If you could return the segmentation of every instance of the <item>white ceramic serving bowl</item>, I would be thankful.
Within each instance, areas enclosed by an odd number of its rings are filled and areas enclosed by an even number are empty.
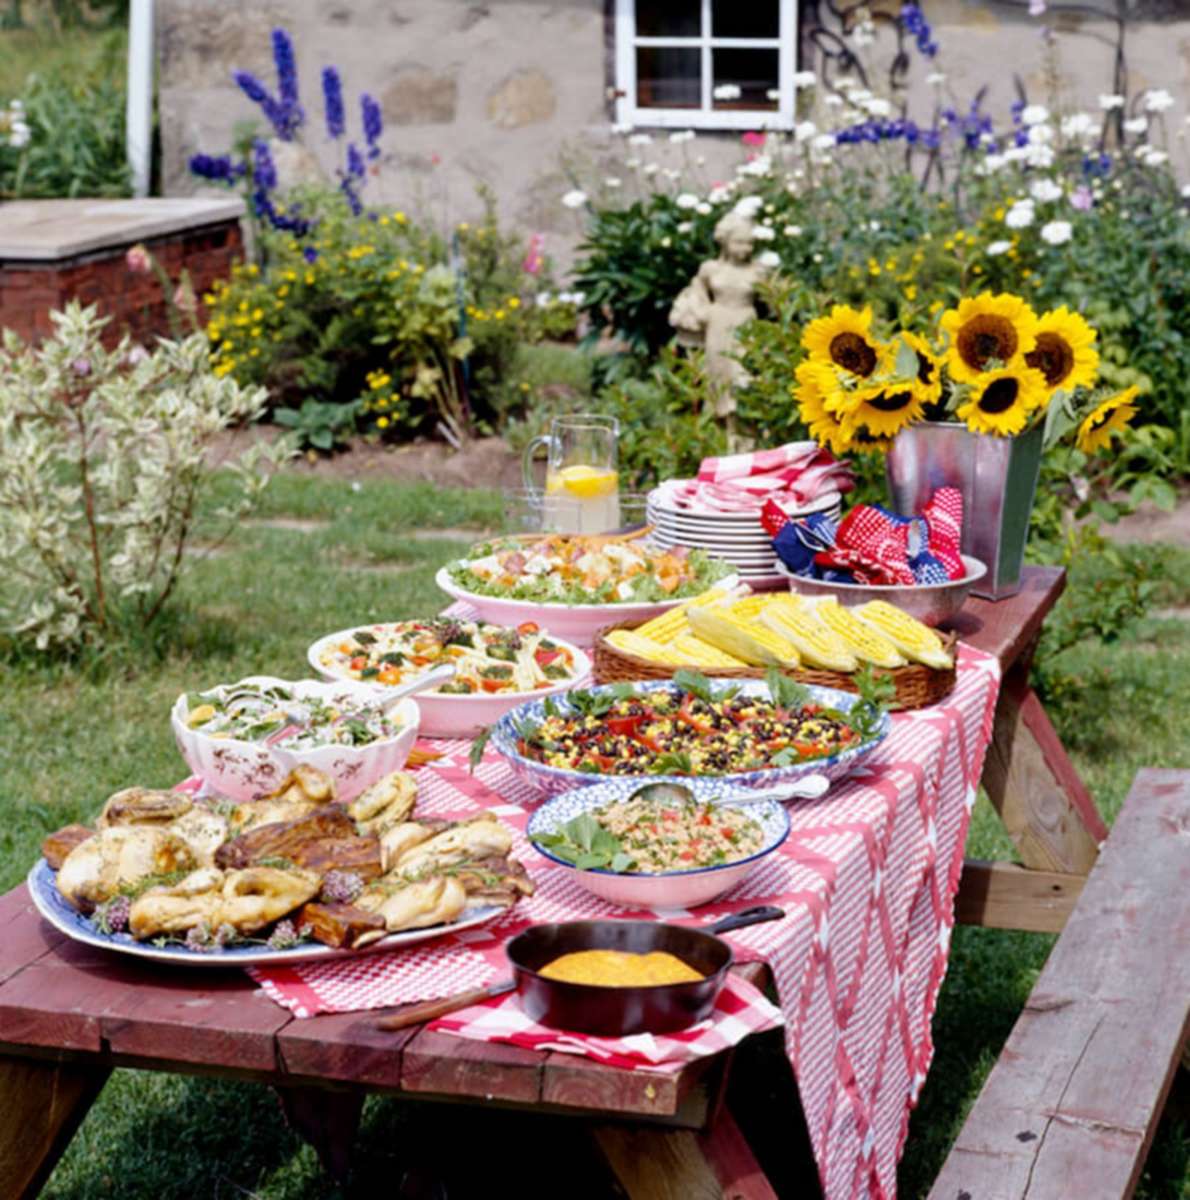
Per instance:
[[[442,738],[473,738],[506,712],[529,700],[561,694],[574,687],[584,686],[590,682],[591,660],[583,650],[558,637],[552,637],[555,642],[570,651],[574,658],[575,674],[572,679],[559,681],[550,687],[524,692],[454,694],[429,691],[418,693],[417,702],[420,712],[420,733],[423,737]],[[375,629],[375,625],[364,625],[330,634],[313,643],[307,651],[307,659],[313,669],[326,680],[345,679],[320,662],[325,647],[347,639],[359,629]],[[367,688],[380,698],[390,689],[388,685],[367,681],[347,681]]]
[[[585,648],[591,647],[599,629],[609,624],[627,622],[640,623],[687,602],[691,597],[656,602],[583,605],[508,599],[483,595],[465,590],[457,585],[444,566],[436,575],[435,582],[446,594],[471,606],[480,619],[498,624],[515,626],[527,621],[535,622],[552,636]],[[713,585],[727,589],[739,581],[733,574]]]
[[[787,581],[790,591],[807,596],[833,595],[845,607],[857,606],[872,600],[881,599],[893,604],[926,625],[938,626],[958,613],[974,585],[986,575],[987,567],[979,560],[963,554],[966,573],[962,578],[942,584],[908,586],[902,585],[870,585],[839,583],[807,578],[793,574],[780,560],[776,567]]]
[[[192,771],[220,795],[246,802],[275,790],[295,767],[302,764],[320,769],[334,779],[338,800],[350,800],[384,776],[403,767],[418,735],[420,719],[419,705],[410,697],[397,701],[388,712],[402,725],[397,736],[364,746],[331,745],[296,751],[280,746],[268,746],[232,738],[217,738],[186,725],[187,699],[183,693],[171,709],[171,724],[179,750]],[[225,686],[231,689],[239,684],[285,687],[298,697],[331,698],[346,695],[373,707],[379,701],[372,687],[349,681],[288,680],[265,676],[251,676]]]
[[[762,848],[748,858],[717,866],[659,873],[617,873],[600,869],[579,869],[534,841],[535,835],[552,832],[579,815],[625,799],[645,783],[674,782],[690,789],[698,801],[713,801],[733,789],[718,780],[656,776],[647,779],[607,778],[596,784],[563,793],[539,808],[529,821],[525,834],[538,853],[571,873],[576,883],[592,894],[618,906],[628,908],[667,909],[690,908],[711,902],[745,879],[763,859],[777,850],[785,841],[791,828],[788,812],[779,801],[758,802],[743,811],[761,824],[765,836]]]

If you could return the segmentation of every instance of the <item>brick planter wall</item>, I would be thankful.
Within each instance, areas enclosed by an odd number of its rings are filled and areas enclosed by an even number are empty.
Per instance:
[[[130,271],[124,258],[131,245],[146,246],[175,284],[184,268],[188,272],[203,315],[201,297],[217,279],[228,277],[233,262],[244,255],[238,215],[228,216],[226,203],[215,213],[168,214],[166,221],[154,217],[154,205],[177,203],[168,201],[112,202],[125,208],[113,212],[100,202],[84,202],[68,234],[71,210],[60,208],[68,202],[47,201],[39,204],[60,206],[54,210],[25,208],[26,223],[5,232],[0,209],[0,327],[8,327],[29,340],[51,333],[50,312],[73,300],[96,305],[109,320],[108,334],[112,343],[126,333],[143,342],[170,333],[166,297],[155,273]]]

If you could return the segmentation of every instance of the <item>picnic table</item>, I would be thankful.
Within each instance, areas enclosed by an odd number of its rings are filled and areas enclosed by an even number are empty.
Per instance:
[[[127,1067],[236,1078],[268,1084],[277,1090],[292,1125],[315,1146],[328,1170],[342,1176],[350,1164],[351,1144],[365,1093],[512,1106],[534,1113],[568,1114],[591,1122],[606,1160],[630,1196],[725,1194],[754,1200],[775,1195],[722,1101],[731,1054],[698,1061],[671,1075],[622,1070],[569,1054],[467,1040],[421,1027],[394,1033],[376,1030],[377,1011],[338,1013],[297,1020],[240,971],[169,971],[71,942],[40,920],[23,884],[0,899],[0,1178],[6,1198],[35,1196],[113,1068]],[[1064,573],[1054,568],[1026,568],[1022,593],[999,604],[970,600],[954,625],[964,642],[997,658],[1004,679],[982,780],[1026,864],[968,864],[958,890],[959,919],[1020,928],[1053,928],[1071,906],[1106,831],[1028,683],[1028,666],[1044,619],[1064,587]],[[755,983],[766,984],[769,970],[759,962],[736,968]]]

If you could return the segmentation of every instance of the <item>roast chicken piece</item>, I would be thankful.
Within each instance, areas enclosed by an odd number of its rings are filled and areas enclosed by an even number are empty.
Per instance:
[[[532,896],[535,891],[535,886],[523,865],[517,861],[499,857],[491,857],[467,863],[451,868],[451,875],[462,884],[467,894],[466,908],[470,910],[479,907],[493,906],[512,907],[521,896]]]
[[[323,875],[332,870],[354,873],[366,881],[377,877],[383,873],[380,841],[374,837],[349,837],[345,838],[320,838],[309,840],[298,845],[288,857],[297,865],[316,871]]]
[[[70,852],[81,843],[95,836],[95,830],[80,824],[71,824],[50,834],[44,839],[41,847],[42,853],[51,869],[58,870]]]
[[[232,824],[238,834],[266,824],[295,820],[336,799],[333,779],[322,771],[306,765],[298,765],[277,789],[258,800],[236,806],[232,816]]]
[[[404,822],[386,828],[380,836],[384,872],[392,870],[401,857],[412,849],[452,826],[452,822],[441,820],[425,820]]]
[[[107,800],[97,822],[99,829],[123,825],[165,825],[185,815],[192,807],[192,800],[183,793],[139,787],[130,787],[117,792]]]
[[[455,920],[464,910],[466,903],[466,891],[458,880],[448,877],[434,877],[403,885],[383,877],[368,885],[356,900],[355,906],[383,916],[387,932],[427,927]],[[361,946],[385,936],[382,931],[370,931],[358,937],[354,945]]]
[[[296,819],[261,825],[241,834],[220,846],[215,853],[215,864],[224,868],[242,868],[266,858],[284,858],[292,860],[299,848],[306,843],[322,839],[345,839],[355,836],[355,825],[344,808],[334,805],[324,805]]]
[[[357,823],[361,833],[378,833],[392,826],[406,821],[412,812],[416,801],[417,783],[411,774],[401,771],[395,771],[384,777],[363,792],[347,806],[349,813]]]
[[[229,837],[228,820],[200,803],[194,803],[186,814],[171,822],[165,828],[183,839],[191,848],[200,866],[213,866],[216,851]]]
[[[148,824],[108,827],[76,846],[64,859],[57,875],[57,887],[66,900],[79,911],[86,912],[116,895],[121,889],[148,877],[192,869],[198,865],[195,854],[187,843],[174,833]]]
[[[390,867],[390,872],[408,877],[455,864],[494,856],[505,857],[512,848],[512,832],[492,814],[486,812],[476,817],[455,824],[401,854]]]
[[[387,932],[384,917],[349,904],[312,902],[304,905],[293,917],[295,926],[300,930],[306,927],[317,940],[335,948],[353,947],[359,944],[359,938],[369,932],[378,932],[381,937]]]
[[[204,868],[191,874],[175,885],[150,888],[131,903],[129,917],[129,931],[138,939],[184,932],[203,922],[213,931],[223,924],[231,925],[239,934],[252,934],[280,919],[315,896],[321,887],[321,876],[309,870],[251,867],[243,870],[221,871],[217,868]]]

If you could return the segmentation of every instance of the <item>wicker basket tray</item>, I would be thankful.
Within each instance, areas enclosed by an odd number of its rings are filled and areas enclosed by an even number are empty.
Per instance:
[[[623,622],[601,628],[596,635],[593,647],[593,676],[598,685],[626,681],[669,679],[680,668],[647,660],[624,652],[607,642],[606,635],[618,629],[634,629],[644,622]],[[897,710],[916,709],[936,703],[954,690],[956,675],[955,669],[942,670],[911,663],[905,666],[887,670],[877,669],[877,673],[892,678],[896,688],[895,698],[890,707]],[[792,670],[784,669],[785,673],[803,683],[833,688],[854,693],[858,691],[852,674],[827,670],[803,667]],[[767,667],[731,668],[697,668],[710,677],[728,679],[764,679]],[[957,638],[954,633],[940,634],[947,651],[953,654]]]

